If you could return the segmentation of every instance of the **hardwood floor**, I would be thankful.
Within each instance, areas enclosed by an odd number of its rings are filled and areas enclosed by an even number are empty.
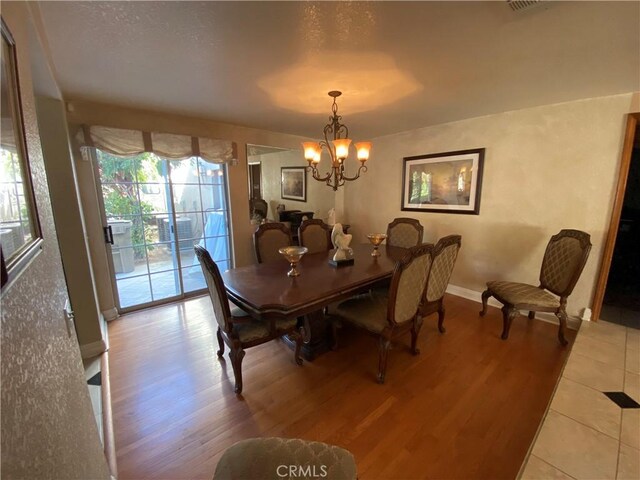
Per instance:
[[[244,393],[240,399],[233,392],[233,374],[227,351],[223,362],[216,357],[216,326],[208,296],[121,317],[109,324],[111,387],[119,479],[211,479],[221,453],[234,442],[250,437],[267,436],[296,437],[339,445],[351,451],[356,459],[360,479],[388,478],[407,479],[514,479],[537,430],[576,333],[568,330],[569,347],[562,348],[557,341],[557,326],[519,316],[514,320],[509,340],[500,341],[502,323],[500,310],[490,307],[486,317],[479,318],[480,304],[454,296],[445,297],[447,333],[437,333],[437,315],[427,318],[419,338],[420,355],[414,358],[408,350],[409,334],[403,345],[395,345],[390,352],[386,384],[374,383],[377,370],[377,342],[363,331],[343,328],[339,348],[299,367],[295,365],[292,352],[279,340],[248,350],[244,361]]]

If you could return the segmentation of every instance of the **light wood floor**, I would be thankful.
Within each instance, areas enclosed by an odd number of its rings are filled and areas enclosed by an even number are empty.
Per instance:
[[[361,330],[343,329],[340,348],[300,367],[294,365],[292,352],[279,340],[248,350],[244,361],[244,398],[237,398],[233,392],[233,375],[227,355],[222,362],[216,357],[215,324],[208,296],[124,316],[109,324],[111,384],[119,479],[211,479],[221,453],[234,442],[250,437],[267,436],[296,437],[339,445],[351,451],[356,459],[360,479],[388,478],[409,479],[463,478],[468,479],[515,479],[542,417],[570,348],[559,347],[556,326],[521,316],[514,320],[509,341],[500,341],[501,311],[490,307],[486,318],[478,317],[479,304],[458,297],[447,296],[446,334],[438,334],[435,316],[426,319],[419,342],[422,353],[415,358],[400,344],[390,351],[386,384],[376,385],[377,342]],[[570,346],[576,332],[569,331]]]

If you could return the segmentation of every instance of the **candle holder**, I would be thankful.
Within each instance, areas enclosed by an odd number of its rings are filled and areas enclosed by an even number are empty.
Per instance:
[[[381,255],[378,249],[380,244],[387,238],[386,234],[377,233],[379,234],[371,234],[367,235],[367,237],[374,247],[373,252],[372,250],[371,256],[376,257],[380,256]]]
[[[288,276],[293,277],[299,276],[300,272],[296,268],[300,260],[308,251],[307,247],[291,246],[286,247],[279,248],[279,253],[283,255],[288,262],[290,263],[291,269],[287,274]]]

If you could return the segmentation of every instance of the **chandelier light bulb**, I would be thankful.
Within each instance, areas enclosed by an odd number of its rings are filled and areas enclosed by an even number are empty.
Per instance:
[[[320,152],[320,145],[316,142],[303,142],[302,144],[303,146],[305,159],[308,161],[313,161]]]
[[[362,162],[366,162],[368,160],[370,152],[371,146],[371,142],[359,142],[354,144],[357,152],[357,156],[358,160]]]
[[[336,139],[332,141],[335,151],[335,155],[338,160],[341,161],[347,158],[349,153],[349,147],[351,143],[351,140],[347,138],[343,139]]]

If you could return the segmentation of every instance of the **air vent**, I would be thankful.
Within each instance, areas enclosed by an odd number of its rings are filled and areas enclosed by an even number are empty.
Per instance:
[[[543,3],[543,0],[506,0],[511,9],[516,12],[522,12],[530,10],[539,6]]]

